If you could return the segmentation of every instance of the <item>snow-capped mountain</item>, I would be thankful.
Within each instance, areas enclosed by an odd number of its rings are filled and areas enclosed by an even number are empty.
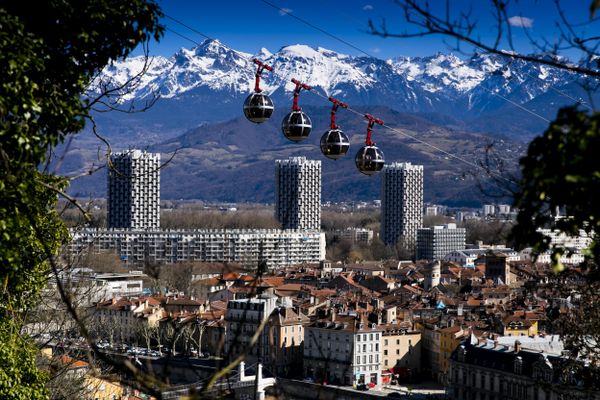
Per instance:
[[[416,58],[400,57],[390,60],[351,56],[324,49],[298,44],[285,47],[274,53],[264,49],[254,55],[233,50],[215,40],[207,40],[194,49],[182,49],[170,58],[153,57],[148,61],[147,70],[134,89],[123,95],[123,102],[142,101],[158,93],[161,98],[144,117],[144,123],[137,117],[131,129],[179,133],[202,123],[230,119],[239,115],[243,100],[253,89],[255,66],[251,59],[255,57],[273,66],[274,73],[264,72],[260,86],[273,97],[276,107],[291,107],[290,97],[294,86],[290,79],[295,78],[310,85],[319,93],[326,96],[334,96],[356,108],[365,105],[384,105],[403,112],[432,113],[451,116],[472,123],[475,129],[484,129],[513,136],[541,133],[544,124],[538,121],[531,121],[532,115],[515,107],[512,101],[548,118],[552,118],[559,106],[573,103],[572,99],[557,95],[559,89],[576,98],[581,97],[574,75],[558,69],[520,61],[508,62],[500,57],[478,54],[468,59],[462,59],[452,54],[439,53],[429,57]],[[100,79],[113,85],[122,84],[136,76],[146,63],[143,57],[136,57],[107,67]],[[322,97],[302,94],[300,104],[330,106]],[[505,122],[507,113],[514,113],[515,133]],[[527,123],[518,122],[526,117]],[[534,102],[542,97],[546,100]]]

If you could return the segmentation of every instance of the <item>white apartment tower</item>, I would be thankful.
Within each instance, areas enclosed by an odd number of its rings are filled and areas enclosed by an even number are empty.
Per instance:
[[[321,220],[321,160],[308,160],[304,157],[291,157],[285,160],[276,160],[275,183],[275,216],[282,225],[282,229],[320,230]]]
[[[384,166],[381,195],[381,224],[380,231],[382,241],[387,245],[396,245],[401,239],[408,249],[413,249],[416,243],[417,230],[422,227],[423,193],[423,165],[413,165],[409,162],[404,163],[394,163]]]
[[[147,152],[139,150],[130,150],[119,153],[112,154],[110,158],[111,164],[108,174],[108,196],[107,207],[109,228],[144,229],[159,229],[160,222],[160,154]]]
[[[465,249],[466,233],[466,228],[458,228],[453,222],[449,224],[418,229],[417,234],[417,238],[416,259],[425,259],[431,261],[445,259],[446,255],[455,251]]]

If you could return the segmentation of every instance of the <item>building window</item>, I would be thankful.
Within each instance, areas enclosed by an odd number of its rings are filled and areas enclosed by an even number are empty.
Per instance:
[[[388,350],[384,350],[384,355],[388,355]]]
[[[384,345],[387,346],[388,345],[388,341],[386,338],[384,341]]]

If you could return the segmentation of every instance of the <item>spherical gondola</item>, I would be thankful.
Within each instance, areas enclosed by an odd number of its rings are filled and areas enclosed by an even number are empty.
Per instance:
[[[262,123],[270,118],[274,110],[274,105],[272,101],[268,95],[261,93],[251,93],[247,98],[244,103],[243,110],[246,117],[249,121],[256,123]]]
[[[282,130],[285,137],[290,140],[295,142],[299,142],[307,138],[310,133],[312,128],[312,124],[310,119],[303,111],[299,110],[297,111],[293,111],[285,116],[282,122]]]
[[[355,157],[355,161],[356,165],[360,172],[366,175],[372,175],[382,170],[384,166],[385,161],[383,152],[375,145],[366,145],[361,148],[357,153]]]
[[[339,129],[331,129],[325,132],[321,138],[320,145],[321,152],[328,158],[336,160],[344,156],[347,152],[350,146],[349,138]]]

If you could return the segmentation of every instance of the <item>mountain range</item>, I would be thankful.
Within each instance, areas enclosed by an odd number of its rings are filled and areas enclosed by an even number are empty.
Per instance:
[[[469,185],[475,184],[463,175],[472,168],[425,145],[423,141],[475,163],[483,159],[485,146],[493,141],[501,156],[514,163],[522,152],[524,143],[543,131],[560,106],[574,103],[584,96],[578,76],[558,69],[516,60],[509,62],[493,55],[476,54],[467,59],[442,53],[420,58],[400,57],[388,60],[352,56],[299,44],[284,47],[274,54],[265,49],[253,55],[231,49],[216,40],[207,40],[193,49],[182,49],[171,57],[135,57],[109,65],[90,87],[91,94],[103,88],[116,87],[133,78],[137,84],[118,99],[120,106],[131,110],[159,96],[155,104],[143,113],[97,113],[96,118],[100,132],[118,149],[130,147],[145,148],[166,153],[178,151],[173,161],[163,171],[163,198],[199,198],[228,201],[272,201],[272,161],[294,154],[324,159],[324,200],[334,200],[353,195],[357,198],[378,198],[378,178],[361,177],[352,165],[353,151],[344,160],[333,163],[319,155],[318,139],[327,128],[329,105],[325,98],[332,95],[361,113],[370,112],[419,140],[412,140],[396,132],[383,129],[377,130],[378,141],[390,161],[412,160],[426,165],[426,200],[450,203],[475,202],[481,199]],[[294,144],[286,141],[279,131],[280,118],[291,109],[292,77],[311,85],[313,93],[301,93],[300,104],[313,118],[314,132],[306,143]],[[262,73],[261,87],[273,99],[276,109],[274,117],[264,124],[254,125],[240,117],[243,101],[253,88],[255,67],[252,58],[258,58],[272,66],[275,71]],[[91,163],[97,152],[98,142],[88,131],[70,145],[69,155],[62,164],[62,172],[74,174]],[[352,148],[357,150],[367,123],[357,115],[340,110],[337,123],[352,131]],[[98,176],[75,183],[72,193],[102,195],[105,185],[98,186]],[[148,70],[136,78],[145,65]],[[455,179],[463,183],[449,185]]]

